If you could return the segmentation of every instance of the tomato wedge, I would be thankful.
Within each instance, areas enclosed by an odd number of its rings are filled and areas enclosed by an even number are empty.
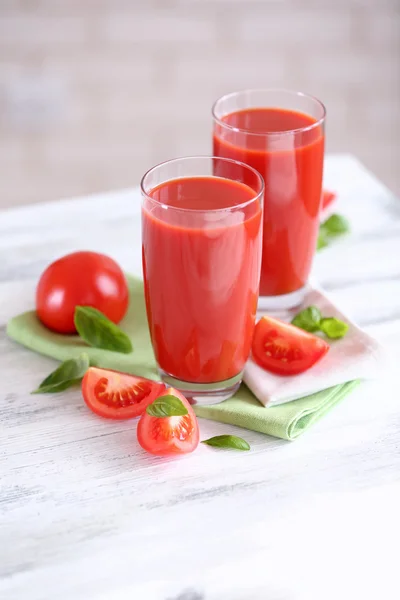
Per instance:
[[[90,367],[83,377],[82,384],[82,390],[84,401],[93,412],[102,417],[113,419],[128,419],[140,415],[153,400],[162,393],[165,388],[165,384],[123,373],[94,367]]]
[[[326,190],[324,190],[322,196],[322,210],[326,209],[335,199],[337,195],[333,192]]]
[[[270,317],[264,316],[256,323],[252,346],[252,354],[255,361],[266,370],[282,375],[293,375],[301,373],[310,368],[328,352],[330,346],[322,339],[295,326]]]
[[[196,416],[191,406],[184,396],[173,388],[167,388],[159,397],[166,395],[173,395],[180,399],[189,412],[183,416],[161,417],[154,417],[145,412],[142,415],[139,421],[137,431],[137,435],[139,443],[143,449],[150,453],[157,455],[170,455],[182,453],[189,453],[195,450],[199,443],[199,429]]]

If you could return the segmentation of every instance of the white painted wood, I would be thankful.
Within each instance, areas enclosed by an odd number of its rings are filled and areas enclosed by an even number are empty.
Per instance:
[[[71,389],[57,396],[32,396],[28,394],[55,364],[50,359],[31,353],[6,338],[5,325],[10,316],[33,307],[35,282],[46,264],[66,252],[84,248],[100,250],[115,257],[125,269],[140,274],[140,237],[139,198],[136,190],[27,207],[0,213],[0,351],[1,363],[0,414],[1,440],[0,489],[0,597],[6,600],[276,600],[398,598],[398,549],[390,545],[400,538],[400,392],[395,378],[400,352],[400,203],[350,155],[328,156],[325,185],[340,192],[339,211],[349,216],[353,230],[352,237],[318,254],[313,273],[347,313],[388,348],[396,368],[380,382],[361,387],[298,441],[290,443],[202,419],[201,434],[205,437],[228,431],[244,435],[252,445],[251,453],[218,452],[202,445],[192,456],[162,460],[145,454],[137,445],[134,422],[117,423],[103,421],[87,411],[77,391]]]

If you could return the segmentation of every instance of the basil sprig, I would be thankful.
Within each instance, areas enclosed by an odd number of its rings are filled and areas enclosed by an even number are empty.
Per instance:
[[[159,397],[146,407],[146,412],[151,416],[161,418],[165,417],[182,416],[188,414],[188,410],[185,406],[180,399],[173,395],[164,395]]]
[[[246,451],[250,450],[250,446],[247,441],[242,438],[232,435],[225,434],[217,436],[202,441],[201,443],[211,446],[219,448],[226,448],[233,449],[241,451]]]
[[[299,328],[309,332],[313,332],[322,331],[329,339],[340,339],[346,334],[349,328],[348,324],[334,317],[323,318],[319,309],[315,306],[310,306],[300,312],[292,319],[291,323]]]
[[[89,367],[89,358],[86,353],[82,353],[78,358],[69,359],[61,363],[61,365],[43,380],[37,389],[32,392],[33,394],[42,393],[55,393],[63,391],[79,381],[82,378]]]
[[[111,321],[101,312],[93,307],[85,306],[75,306],[74,323],[80,337],[90,346],[103,349],[126,354],[132,352],[133,348],[130,338],[116,325]]]
[[[335,239],[349,232],[350,228],[349,224],[346,218],[341,215],[337,214],[333,214],[326,220],[321,224],[319,230],[319,234],[317,244],[317,250],[321,249],[327,246]]]

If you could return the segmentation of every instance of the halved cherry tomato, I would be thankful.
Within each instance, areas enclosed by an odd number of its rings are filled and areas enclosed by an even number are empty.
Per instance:
[[[184,396],[173,388],[168,388],[158,396],[173,395],[180,399],[188,410],[188,414],[183,416],[163,417],[154,417],[145,412],[142,415],[139,421],[137,431],[138,441],[142,448],[150,453],[157,455],[167,455],[181,453],[188,453],[194,451],[198,445],[199,441],[199,429],[196,416],[191,406]]]
[[[265,316],[260,319],[255,328],[252,346],[252,353],[255,360],[260,366],[269,371],[283,375],[292,375],[302,373],[311,367],[329,351],[329,345],[322,339],[295,326],[273,318]]]
[[[82,389],[83,397],[87,405],[92,411],[100,416],[112,419],[127,419],[135,417],[141,414],[151,402],[165,390],[165,384],[119,372],[94,367],[90,367],[82,379]]]

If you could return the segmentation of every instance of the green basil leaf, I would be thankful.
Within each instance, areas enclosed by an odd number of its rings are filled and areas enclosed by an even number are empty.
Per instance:
[[[151,404],[147,406],[146,411],[150,416],[162,418],[164,417],[181,416],[188,414],[188,410],[187,409],[180,399],[173,395],[165,395],[159,397]]]
[[[314,332],[319,330],[320,323],[322,316],[320,310],[315,306],[310,306],[300,312],[292,319],[291,323],[297,327],[309,332]]]
[[[132,352],[133,348],[130,338],[116,325],[111,321],[102,313],[93,307],[85,306],[77,306],[75,309],[74,320],[75,326],[81,338],[90,346],[103,349],[126,354]]]
[[[338,319],[332,317],[330,318],[322,318],[320,325],[320,330],[327,335],[328,338],[333,339],[338,339],[343,337],[347,332],[349,328],[348,324]]]
[[[317,248],[315,249],[319,250],[324,248],[328,246],[329,244],[326,234],[322,229],[320,229],[317,241]]]
[[[238,450],[242,451],[246,451],[250,450],[250,446],[247,441],[242,438],[232,435],[225,434],[210,438],[201,442],[201,443],[215,447],[222,448],[229,448]]]
[[[89,367],[89,358],[86,353],[82,353],[78,358],[64,361],[59,367],[43,380],[37,389],[32,392],[33,394],[40,393],[54,393],[61,392],[80,380],[82,378]]]
[[[349,232],[350,228],[349,224],[346,218],[338,214],[333,214],[326,220],[320,225],[319,233],[317,243],[317,251],[329,245],[332,240]]]
[[[350,228],[349,224],[346,218],[341,215],[337,214],[332,214],[328,219],[323,222],[322,227],[323,231],[330,237],[336,237],[344,234],[348,232]]]

